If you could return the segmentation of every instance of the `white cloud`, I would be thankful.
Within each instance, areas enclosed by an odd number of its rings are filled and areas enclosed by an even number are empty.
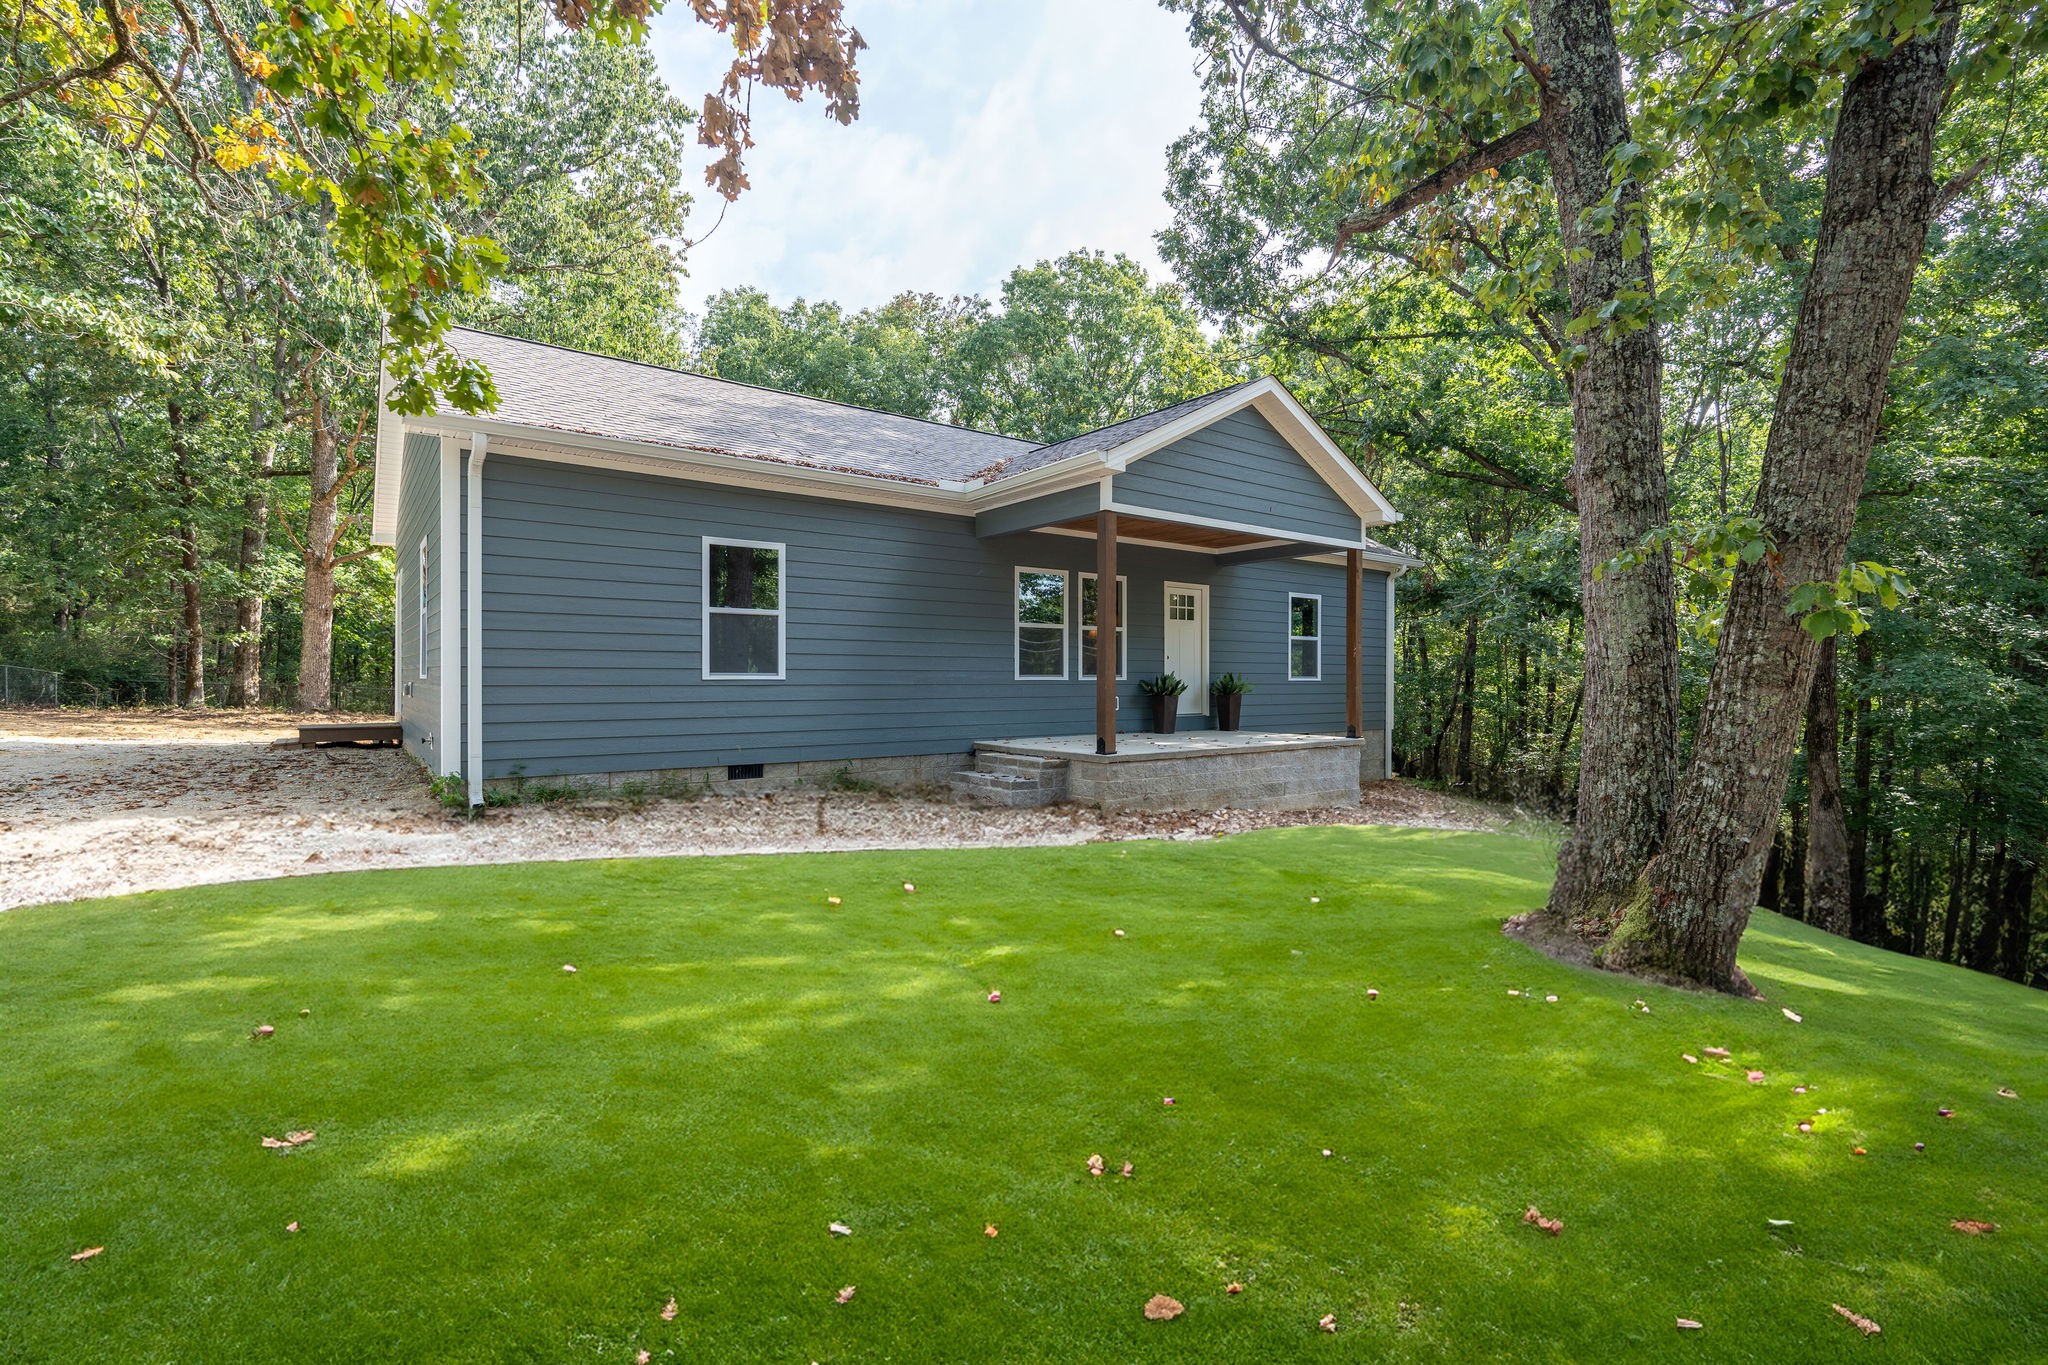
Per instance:
[[[1152,237],[1171,218],[1163,199],[1166,146],[1195,120],[1199,97],[1182,21],[1140,0],[1046,0],[1027,4],[921,0],[846,0],[847,15],[872,46],[862,56],[862,116],[850,128],[831,123],[815,100],[793,105],[777,94],[757,96],[748,173],[753,187],[728,209],[723,224],[690,253],[684,300],[694,311],[719,288],[752,284],[778,297],[830,298],[859,308],[906,290],[989,293],[1014,266],[1084,247],[1125,252],[1163,276]],[[730,60],[722,41],[675,6],[657,24],[654,46],[665,76],[683,98],[696,104]],[[708,190],[699,192],[691,229],[708,232],[720,203]],[[694,186],[702,163],[686,171]]]

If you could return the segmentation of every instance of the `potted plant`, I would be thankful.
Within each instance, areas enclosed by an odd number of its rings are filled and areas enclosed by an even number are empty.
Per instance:
[[[1170,672],[1155,678],[1142,679],[1138,685],[1138,692],[1149,700],[1152,713],[1152,728],[1155,733],[1170,734],[1175,732],[1179,700],[1186,690],[1186,683]]]
[[[1253,689],[1253,685],[1241,675],[1229,671],[1214,680],[1211,690],[1214,701],[1217,728],[1222,731],[1236,731],[1240,729],[1242,697]]]

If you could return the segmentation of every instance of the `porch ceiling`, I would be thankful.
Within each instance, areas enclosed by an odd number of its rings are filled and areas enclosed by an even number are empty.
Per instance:
[[[1118,517],[1118,540],[1144,540],[1176,545],[1211,553],[1273,543],[1273,537],[1182,524],[1164,520],[1123,514]],[[1096,529],[1095,517],[1088,516],[1057,523],[1060,528],[1082,532],[1092,536]]]

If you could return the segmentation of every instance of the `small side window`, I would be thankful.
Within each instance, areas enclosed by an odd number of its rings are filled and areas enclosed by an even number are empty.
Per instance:
[[[1289,680],[1320,680],[1320,595],[1290,594],[1289,599]]]
[[[704,648],[703,677],[708,680],[737,679],[780,679],[784,677],[785,626],[783,569],[786,547],[780,544],[705,539],[704,546]]]
[[[428,547],[426,539],[422,537],[418,549],[417,572],[417,610],[416,677],[423,680],[428,676],[427,661],[429,602],[427,567],[428,563]]]
[[[1067,675],[1067,601],[1068,579],[1064,571],[1018,568],[1015,572],[1015,658],[1017,679],[1064,679]]]

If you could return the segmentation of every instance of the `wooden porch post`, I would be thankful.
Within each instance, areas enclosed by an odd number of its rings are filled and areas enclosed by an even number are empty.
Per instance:
[[[1117,597],[1117,512],[1102,510],[1097,514],[1096,697],[1096,753],[1106,755],[1116,753]]]
[[[1362,551],[1355,549],[1346,551],[1346,605],[1345,612],[1346,686],[1345,697],[1347,738],[1362,738],[1363,720],[1362,669],[1362,618],[1363,572]]]

